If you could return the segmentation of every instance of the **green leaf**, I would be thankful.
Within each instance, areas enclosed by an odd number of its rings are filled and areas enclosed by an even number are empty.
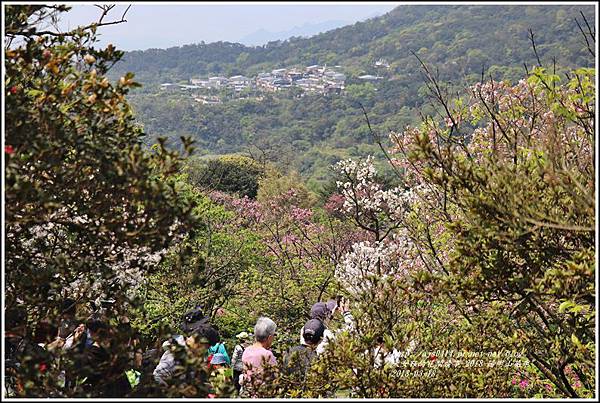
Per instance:
[[[575,305],[572,301],[566,300],[568,301],[565,301],[559,305],[559,310],[558,308],[559,313],[563,313],[569,308]]]
[[[571,340],[576,347],[582,347],[582,344],[578,338],[575,334],[574,332],[571,336]]]

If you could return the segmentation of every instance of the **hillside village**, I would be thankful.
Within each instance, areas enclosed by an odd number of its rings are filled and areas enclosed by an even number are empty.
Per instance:
[[[233,92],[231,99],[242,98],[244,93],[248,98],[249,91],[255,94],[283,91],[294,87],[301,90],[299,97],[309,93],[321,95],[343,95],[347,78],[345,74],[339,72],[340,66],[329,67],[318,65],[312,65],[304,68],[295,67],[274,69],[270,72],[262,72],[252,78],[241,75],[237,75],[229,77],[219,76],[204,78],[191,78],[189,84],[162,83],[160,87],[162,91],[176,92],[183,91],[189,92],[197,102],[205,104],[218,104],[223,102],[223,98],[215,94],[219,91],[228,90]],[[384,78],[380,76],[366,74],[356,77],[362,81],[376,81]],[[389,64],[385,60],[381,59],[375,62],[374,67],[389,68]],[[260,95],[254,99],[261,100]]]

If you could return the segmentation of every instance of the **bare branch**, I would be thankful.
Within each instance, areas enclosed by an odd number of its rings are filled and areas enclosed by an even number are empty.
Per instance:
[[[564,225],[560,224],[540,221],[530,218],[524,217],[525,221],[541,227],[545,227],[563,230],[570,231],[596,232],[594,227],[586,227],[574,225]]]
[[[532,44],[533,50],[537,60],[539,68],[540,67],[542,67],[542,64],[536,48],[533,30],[530,27],[529,29],[529,38]]]
[[[367,125],[371,135],[375,140],[384,154],[384,155],[392,167],[397,176],[401,177],[400,173],[397,169],[391,158],[382,143],[380,136],[373,131],[368,116],[367,112],[362,103],[358,102],[358,103],[362,110],[366,120]]]
[[[588,41],[587,35],[588,34],[589,34],[593,41],[595,42],[595,36],[590,27],[584,14],[582,13],[581,13],[586,24],[588,29],[588,33],[587,34],[584,30],[580,24],[577,18],[575,18],[575,21],[586,43],[587,50],[594,58],[595,56],[594,46],[590,44],[589,39]]]
[[[70,31],[66,32],[58,32],[46,30],[47,31],[24,31],[12,33],[5,34],[10,37],[21,36],[27,37],[47,35],[61,37],[76,36],[79,31],[85,31],[93,28],[97,28],[102,26],[106,26],[119,24],[127,22],[125,18],[127,11],[130,9],[131,5],[126,9],[122,16],[120,20],[118,20],[107,22],[103,22],[103,20],[106,15],[114,6],[101,6],[95,5],[98,7],[102,8],[103,12],[98,21],[94,23],[82,27],[78,27]]]
[[[121,20],[123,20],[124,22],[125,18],[125,17],[127,13],[131,7],[131,3],[124,12],[121,18]]]
[[[441,104],[444,109],[446,116],[452,124],[447,140],[450,143],[454,143],[459,145],[465,153],[468,158],[473,159],[468,149],[465,145],[463,141],[453,141],[453,134],[460,134],[458,123],[450,110],[449,104],[447,100],[448,96],[448,89],[442,89],[439,83],[439,71],[436,70],[437,77],[433,75],[428,67],[414,51],[410,52],[416,57],[425,73],[423,74],[426,79],[426,85],[436,100]]]
[[[582,11],[580,11],[580,13],[588,29],[588,32],[591,38],[595,41],[595,35],[594,31],[592,31],[590,24],[589,24],[587,19]]]
[[[98,21],[98,24],[102,24],[102,22],[104,18],[108,13],[109,11],[115,7],[114,3],[113,5],[95,5],[95,7],[97,7],[102,10],[102,13]]]

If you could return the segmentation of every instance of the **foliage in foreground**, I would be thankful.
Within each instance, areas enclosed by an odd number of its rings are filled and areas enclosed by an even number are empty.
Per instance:
[[[5,164],[6,194],[6,218],[5,303],[8,310],[23,307],[27,311],[29,336],[39,338],[43,323],[59,324],[63,298],[76,299],[81,316],[97,314],[102,300],[112,300],[112,307],[105,317],[114,327],[138,304],[135,292],[143,277],[155,267],[165,250],[194,225],[193,204],[181,196],[171,176],[179,170],[182,157],[158,144],[150,152],[143,147],[141,129],[135,124],[131,110],[125,99],[129,89],[136,85],[129,73],[113,85],[105,76],[106,72],[123,54],[110,45],[105,50],[92,47],[95,29],[79,29],[63,34],[42,34],[38,32],[41,25],[68,7],[18,6],[6,6],[5,90],[6,110]],[[40,370],[41,363],[29,356],[16,374],[22,387],[16,393],[28,396],[79,396],[87,394],[76,383],[70,388],[60,384],[59,369],[47,364],[47,370]],[[110,353],[123,357],[131,346],[120,345]],[[62,364],[65,369],[69,360],[65,357]],[[55,334],[47,334],[51,341]]]
[[[358,334],[340,341],[318,367],[314,381],[331,380],[336,387],[348,386],[359,396],[414,396],[495,397],[499,396],[592,397],[595,380],[594,231],[595,226],[594,179],[595,104],[594,71],[589,69],[574,70],[563,85],[558,77],[538,68],[516,86],[492,81],[475,85],[464,99],[437,98],[449,113],[441,119],[426,118],[421,127],[390,135],[396,145],[391,162],[403,172],[408,190],[397,188],[385,190],[373,180],[375,171],[370,161],[339,163],[339,169],[348,179],[339,183],[347,212],[352,214],[357,224],[372,233],[372,241],[356,245],[343,264],[340,278],[355,296]],[[383,336],[387,355],[394,348],[402,352],[409,350],[411,339],[417,343],[413,353],[425,360],[438,360],[435,351],[513,352],[517,365],[486,366],[457,370],[441,368],[429,379],[403,376],[396,365],[377,369],[371,356],[377,336]],[[462,128],[465,121],[477,127],[474,131]],[[354,368],[350,371],[334,373],[334,368]]]

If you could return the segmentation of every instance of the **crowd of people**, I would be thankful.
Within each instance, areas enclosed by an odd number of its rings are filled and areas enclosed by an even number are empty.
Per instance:
[[[24,307],[10,308],[5,311],[5,392],[7,397],[22,396],[24,392],[24,379],[35,379],[51,369],[59,368],[59,374],[53,381],[56,387],[64,389],[79,387],[81,395],[92,394],[99,397],[124,396],[131,392],[132,386],[141,373],[134,369],[141,367],[142,352],[139,346],[139,338],[133,336],[128,318],[122,317],[118,326],[110,326],[99,309],[83,321],[76,318],[76,300],[66,298],[63,302],[58,324],[43,321],[36,326],[35,334],[28,333],[28,321],[27,312]],[[127,354],[111,354],[117,349],[121,351],[127,351]]]
[[[183,316],[178,333],[163,342],[161,348],[142,349],[139,338],[132,329],[127,318],[122,318],[117,326],[110,326],[108,321],[99,315],[93,315],[83,322],[76,318],[76,301],[67,298],[63,304],[60,322],[55,326],[46,322],[40,325],[34,339],[27,334],[27,312],[23,309],[11,309],[6,311],[5,349],[6,353],[6,396],[22,396],[24,386],[17,375],[26,368],[32,368],[25,360],[36,361],[35,368],[41,371],[51,365],[60,370],[56,382],[63,388],[75,388],[83,396],[108,397],[144,396],[150,390],[156,391],[174,384],[193,383],[203,376],[209,398],[218,396],[211,380],[217,373],[229,379],[239,397],[253,397],[253,391],[261,381],[260,373],[268,366],[276,366],[279,362],[271,350],[276,337],[277,324],[268,317],[259,317],[254,327],[254,333],[242,332],[236,335],[236,343],[230,355],[216,327],[200,306],[192,309]],[[283,355],[281,366],[286,373],[301,378],[305,376],[314,358],[325,351],[328,343],[335,339],[337,332],[353,327],[353,319],[346,304],[339,305],[336,300],[315,303],[310,310],[310,318],[301,328],[298,343]],[[327,326],[337,311],[344,317],[344,327],[334,332]],[[61,368],[61,357],[70,357],[69,364]],[[195,370],[191,362],[205,366],[202,371]]]

